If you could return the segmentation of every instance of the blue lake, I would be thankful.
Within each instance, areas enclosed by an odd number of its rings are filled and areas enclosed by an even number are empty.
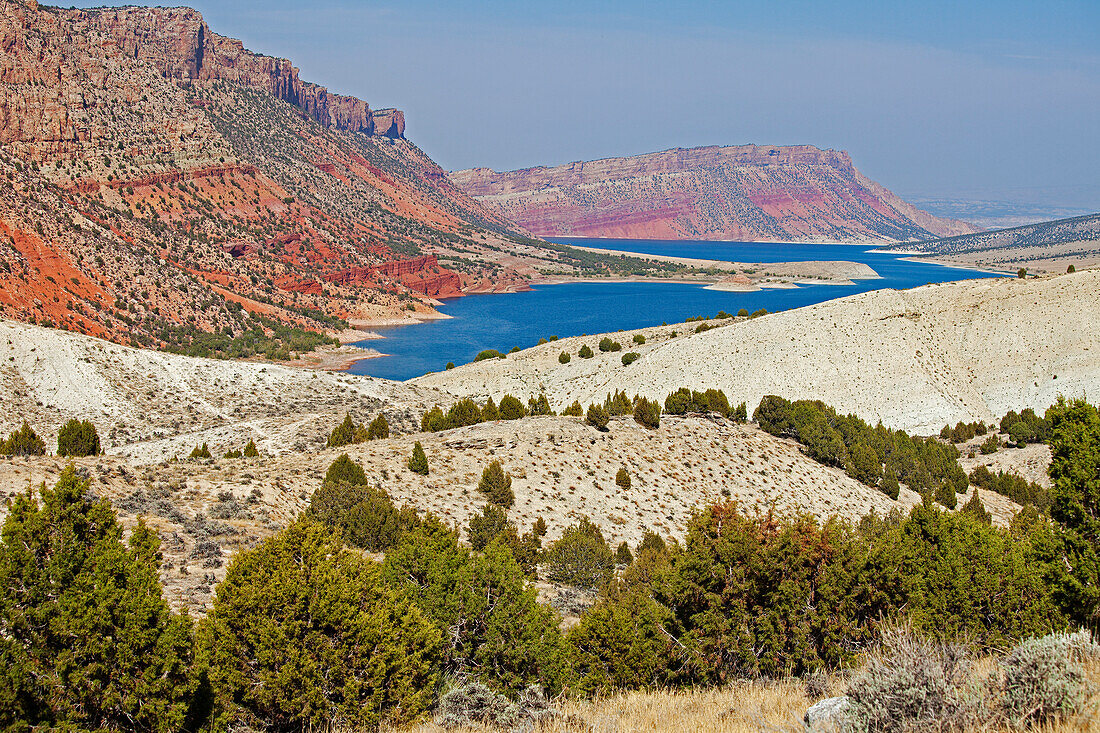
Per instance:
[[[508,352],[514,346],[526,348],[551,335],[565,337],[674,323],[696,315],[713,316],[722,309],[733,314],[742,308],[775,312],[876,289],[904,289],[932,283],[997,275],[906,260],[899,255],[872,252],[873,246],[588,239],[553,239],[560,243],[622,251],[752,263],[823,260],[846,260],[869,264],[882,278],[858,281],[852,286],[826,285],[802,286],[796,289],[766,289],[755,292],[727,292],[704,289],[702,285],[651,282],[639,283],[591,282],[536,286],[531,292],[471,296],[449,300],[437,309],[452,318],[415,325],[373,329],[385,339],[362,342],[362,346],[376,349],[388,355],[358,362],[349,371],[401,381],[443,369],[448,361],[459,365],[471,361],[483,348]]]

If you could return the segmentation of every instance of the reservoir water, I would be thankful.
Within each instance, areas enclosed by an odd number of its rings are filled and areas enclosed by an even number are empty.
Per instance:
[[[550,336],[568,337],[679,322],[691,316],[712,316],[722,310],[735,314],[739,309],[779,311],[882,288],[903,289],[933,283],[997,275],[906,260],[903,255],[873,252],[874,246],[588,239],[553,239],[560,243],[621,251],[751,263],[824,260],[845,260],[869,264],[882,278],[856,281],[854,285],[812,285],[789,289],[765,289],[754,292],[726,292],[705,289],[703,285],[651,282],[590,282],[535,286],[530,292],[467,296],[447,301],[437,309],[451,318],[408,326],[371,329],[385,338],[361,342],[360,346],[377,349],[387,356],[359,361],[349,371],[401,381],[445,368],[446,362],[468,363],[484,348],[506,352],[516,345],[525,349]]]

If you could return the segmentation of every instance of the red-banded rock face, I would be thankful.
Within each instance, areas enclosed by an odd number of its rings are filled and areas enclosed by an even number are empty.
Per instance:
[[[450,173],[451,180],[472,197],[538,235],[674,239],[837,241],[899,240],[975,232],[971,225],[935,217],[915,208],[856,170],[847,152],[821,149],[810,146],[744,146],[673,149],[651,154],[505,172],[479,168]]]

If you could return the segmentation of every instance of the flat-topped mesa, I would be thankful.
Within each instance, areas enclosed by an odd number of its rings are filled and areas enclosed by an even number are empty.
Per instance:
[[[368,103],[355,97],[330,93],[326,87],[300,80],[299,71],[288,59],[265,56],[247,50],[241,41],[212,32],[198,11],[188,8],[153,8],[123,7],[81,11],[130,56],[150,62],[166,77],[182,82],[227,81],[263,90],[301,109],[311,118],[328,127],[395,138],[403,138],[404,123],[403,114],[396,110],[372,111]]]
[[[803,241],[889,241],[918,239],[942,232],[956,234],[976,231],[971,225],[935,217],[919,210],[857,171],[848,152],[804,146],[744,146],[680,148],[648,154],[502,172],[479,168],[451,173],[451,178],[463,191],[537,235],[677,239],[717,239]]]

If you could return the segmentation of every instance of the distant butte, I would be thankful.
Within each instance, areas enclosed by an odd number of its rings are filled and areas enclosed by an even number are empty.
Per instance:
[[[539,236],[608,237],[656,239],[702,239],[756,241],[902,241],[971,233],[979,230],[968,223],[938,218],[913,206],[856,170],[847,151],[822,150],[812,146],[742,146],[672,149],[657,153],[503,172],[480,168],[453,172],[450,179],[472,197]]]

